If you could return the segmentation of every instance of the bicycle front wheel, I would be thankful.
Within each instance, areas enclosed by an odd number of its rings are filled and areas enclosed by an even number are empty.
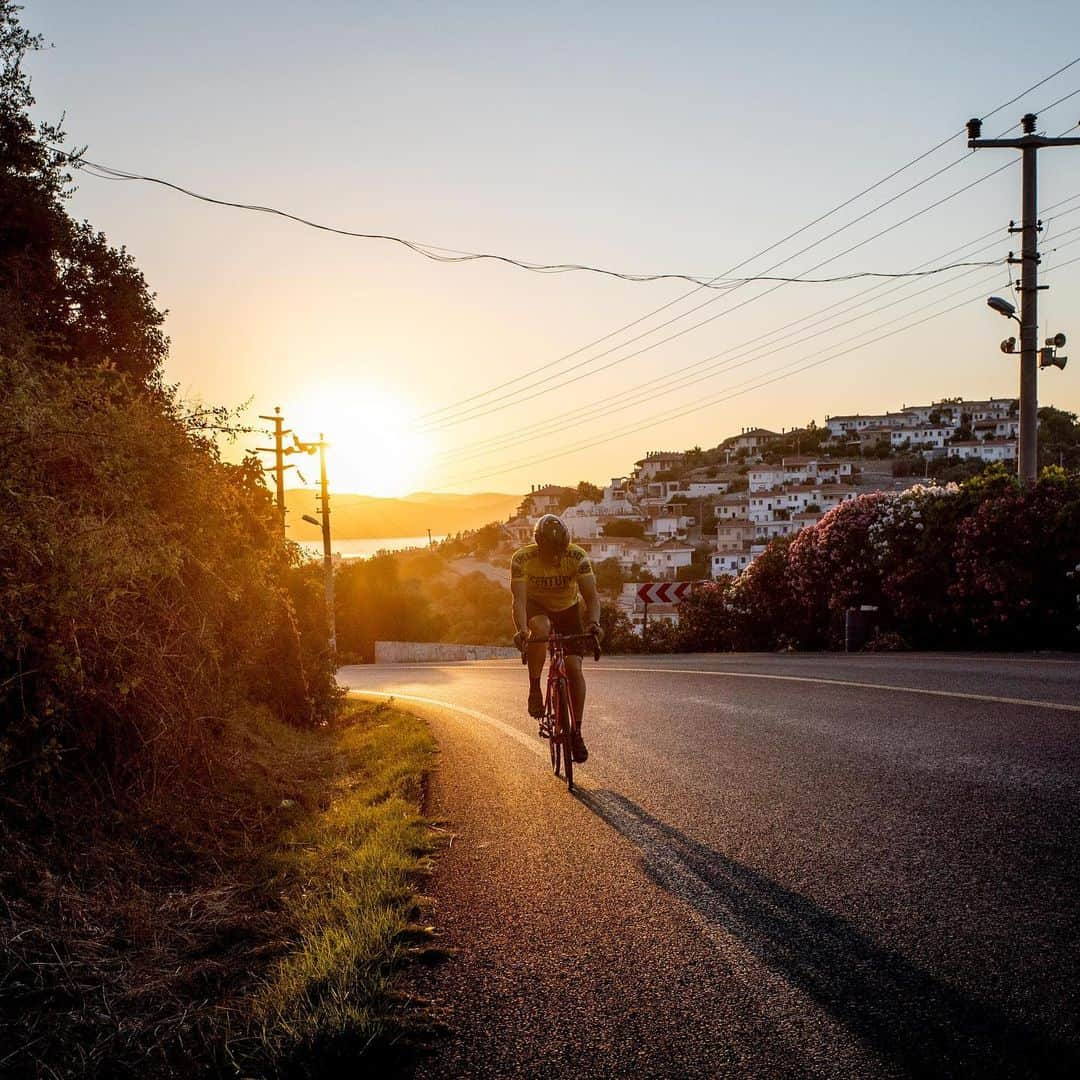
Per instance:
[[[557,707],[555,728],[556,736],[553,742],[557,742],[560,748],[564,762],[566,782],[569,790],[573,791],[573,766],[572,743],[573,717],[568,684],[565,679],[560,679],[557,684],[556,707]]]

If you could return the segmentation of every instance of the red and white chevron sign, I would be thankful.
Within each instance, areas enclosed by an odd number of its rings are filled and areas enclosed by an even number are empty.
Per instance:
[[[652,583],[640,585],[637,590],[637,597],[645,603],[674,603],[686,598],[691,590],[693,582],[668,582],[666,583]]]

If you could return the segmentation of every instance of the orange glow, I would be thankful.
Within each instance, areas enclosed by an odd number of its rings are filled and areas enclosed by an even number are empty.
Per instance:
[[[328,480],[332,491],[392,497],[405,495],[421,487],[430,459],[430,445],[424,437],[417,434],[409,412],[400,401],[377,388],[352,386],[333,393],[309,397],[283,407],[289,425],[302,440],[314,439],[323,431],[329,444],[327,455]],[[290,457],[311,487],[318,481],[318,466],[316,460],[294,455]],[[295,475],[287,481],[289,486],[300,486],[301,482]]]

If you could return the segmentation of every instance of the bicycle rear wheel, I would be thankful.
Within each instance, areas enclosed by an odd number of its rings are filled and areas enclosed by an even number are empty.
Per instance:
[[[555,775],[559,775],[560,770],[561,750],[561,745],[556,734],[556,726],[553,720],[551,734],[548,741],[552,767]]]

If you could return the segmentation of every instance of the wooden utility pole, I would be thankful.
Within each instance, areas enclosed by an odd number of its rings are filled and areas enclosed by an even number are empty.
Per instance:
[[[275,473],[276,485],[276,501],[282,533],[284,537],[286,522],[284,475],[285,470],[293,466],[284,464],[284,456],[285,452],[283,444],[284,435],[291,433],[291,429],[283,429],[283,420],[281,413],[280,406],[275,406],[274,416],[260,415],[259,418],[273,422],[275,426],[274,433],[275,446],[271,448],[256,448],[257,452],[275,453],[275,463],[271,471]]]
[[[1039,149],[1062,146],[1080,146],[1080,138],[1048,138],[1035,133],[1037,116],[1030,112],[1021,119],[1022,136],[1015,139],[981,139],[981,120],[975,118],[967,122],[968,144],[969,148],[1018,148],[1022,154],[1022,225],[1018,228],[1010,222],[1009,233],[1022,233],[1022,254],[1018,261],[1010,254],[1010,262],[1019,262],[1021,266],[1020,297],[1021,358],[1020,375],[1018,460],[1018,473],[1022,483],[1034,483],[1037,476],[1037,432],[1038,422],[1037,381],[1039,357],[1038,340],[1038,291],[1047,287],[1038,285],[1038,233],[1043,227],[1037,219],[1037,183],[1036,154]]]
[[[334,579],[331,546],[330,513],[330,499],[328,487],[325,451],[327,446],[324,433],[320,433],[319,440],[315,442],[296,442],[297,449],[310,453],[318,450],[320,461],[320,490],[318,496],[318,510],[322,533],[323,547],[324,582],[329,651],[336,654],[336,625],[334,601]]]

